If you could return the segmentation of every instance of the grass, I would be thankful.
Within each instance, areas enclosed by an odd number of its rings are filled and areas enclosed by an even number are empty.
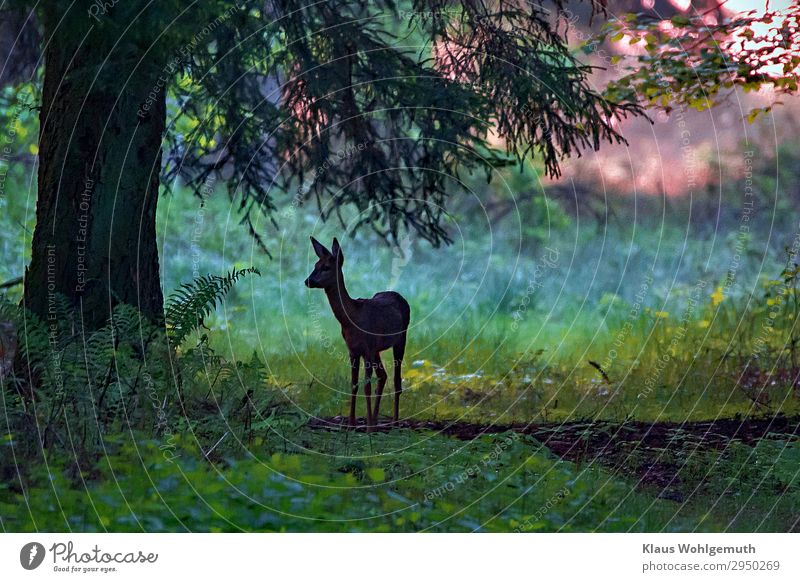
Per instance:
[[[662,461],[673,464],[676,468],[675,481],[680,483],[680,487],[694,498],[703,500],[708,513],[696,524],[699,529],[706,527],[706,520],[713,521],[713,516],[724,516],[727,531],[796,531],[800,525],[800,487],[798,469],[800,447],[796,441],[763,440],[751,447],[735,441],[721,451],[692,450],[690,455],[681,455],[680,449],[660,451]]]
[[[695,520],[675,514],[672,503],[650,499],[597,467],[578,469],[573,464],[556,460],[539,443],[507,435],[464,443],[433,435],[399,431],[369,437],[361,434],[307,435],[292,447],[301,447],[304,454],[276,452],[260,459],[244,458],[211,464],[202,461],[191,444],[178,444],[177,461],[165,461],[155,443],[140,442],[104,459],[91,486],[84,489],[57,475],[0,506],[5,530],[141,531],[193,530],[198,531],[508,531],[516,528],[533,531],[640,530],[688,530]],[[624,509],[616,507],[618,498],[629,496]],[[26,514],[25,505],[36,509]]]
[[[723,452],[701,451],[678,460],[678,451],[663,451],[681,466],[676,474],[688,496],[681,502],[658,498],[648,487],[636,487],[624,472],[614,473],[598,463],[578,465],[555,458],[540,442],[510,432],[465,442],[435,434],[401,430],[373,435],[303,430],[293,434],[290,444],[273,432],[223,459],[208,463],[191,439],[178,439],[166,446],[156,441],[108,442],[110,453],[92,469],[74,480],[57,471],[48,473],[42,464],[24,493],[10,493],[8,482],[0,486],[0,510],[4,531],[617,531],[792,531],[800,518],[800,488],[797,477],[798,443],[764,441],[754,448],[735,444]]]
[[[744,253],[737,238],[726,240],[719,234],[692,239],[676,224],[607,228],[572,221],[532,248],[520,250],[503,237],[458,241],[449,249],[437,250],[406,240],[404,257],[365,235],[344,241],[345,271],[351,295],[366,297],[388,287],[402,292],[412,304],[412,322],[406,359],[404,411],[415,418],[487,419],[497,423],[593,418],[679,421],[767,413],[796,414],[798,402],[791,382],[768,386],[758,401],[740,385],[739,374],[756,349],[760,330],[767,321],[775,324],[759,368],[778,371],[790,368],[783,345],[794,326],[793,313],[783,310],[777,320],[771,319],[762,295],[775,287],[784,260],[781,249],[749,242]],[[175,223],[192,223],[193,202],[172,200],[163,243],[163,269],[169,288],[193,275],[255,264],[265,275],[240,284],[218,314],[208,321],[211,345],[229,360],[249,360],[254,352],[295,404],[311,415],[343,414],[350,393],[347,351],[323,293],[301,286],[313,263],[307,217],[300,215],[288,220],[283,231],[268,242],[276,255],[270,260],[254,252],[252,242],[237,228],[204,229],[198,241],[191,241]],[[205,215],[226,216],[227,202],[213,197],[206,201]],[[337,231],[327,226],[315,235],[326,241]],[[797,294],[787,291],[784,306]]]
[[[28,469],[19,476],[12,462],[16,434],[3,440],[4,479],[0,483],[0,523],[4,531],[788,531],[798,528],[797,443],[780,435],[751,446],[734,440],[722,449],[696,448],[689,442],[660,450],[635,448],[613,458],[571,461],[558,458],[538,440],[510,433],[465,442],[441,434],[400,429],[372,435],[312,429],[307,418],[343,415],[349,400],[349,373],[344,343],[322,293],[301,286],[312,265],[309,232],[326,242],[336,233],[343,241],[346,277],[352,296],[367,296],[392,287],[412,303],[412,325],[404,370],[403,417],[420,420],[444,419],[497,425],[587,420],[671,422],[800,414],[797,383],[797,271],[781,249],[792,242],[791,230],[739,238],[735,216],[713,233],[684,219],[685,208],[673,208],[670,221],[653,212],[640,215],[620,204],[618,222],[603,224],[539,202],[495,223],[482,223],[469,206],[453,211],[464,236],[446,249],[432,249],[413,239],[401,241],[402,252],[384,247],[366,232],[346,240],[334,226],[317,226],[311,213],[296,212],[266,234],[272,260],[257,251],[225,201],[215,193],[205,203],[183,196],[164,197],[158,214],[163,277],[167,291],[200,275],[255,265],[264,275],[241,281],[204,328],[181,347],[187,405],[169,410],[174,431],[157,439],[142,427],[105,435],[103,453],[79,458],[54,451],[26,462]],[[16,222],[27,213],[10,197],[3,246],[15,244]],[[654,485],[641,477],[654,462],[671,476],[669,487]],[[256,404],[251,430],[242,425],[242,404],[249,389]],[[192,349],[201,337],[217,354]]]

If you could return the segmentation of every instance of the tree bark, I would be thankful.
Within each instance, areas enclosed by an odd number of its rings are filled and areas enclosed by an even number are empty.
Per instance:
[[[40,124],[37,217],[32,246],[32,260],[25,274],[23,305],[45,321],[56,317],[54,300],[60,293],[78,310],[78,325],[88,332],[105,325],[114,306],[123,303],[135,306],[148,318],[161,322],[163,315],[155,223],[166,109],[164,75],[153,58],[146,59],[146,43],[121,43],[119,49],[102,29],[86,32],[85,20],[79,34],[70,23],[59,22],[59,14],[43,15],[46,41],[45,68]]]

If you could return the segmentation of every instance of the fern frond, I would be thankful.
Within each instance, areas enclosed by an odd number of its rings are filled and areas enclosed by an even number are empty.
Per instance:
[[[234,269],[224,276],[208,275],[199,277],[190,283],[183,283],[166,301],[165,316],[168,336],[172,345],[177,347],[195,330],[203,324],[203,319],[211,313],[224,298],[238,280],[243,277],[250,274],[256,274],[260,276],[260,272],[254,266],[243,269]]]

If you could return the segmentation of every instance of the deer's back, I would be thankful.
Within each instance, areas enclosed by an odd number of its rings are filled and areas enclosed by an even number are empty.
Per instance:
[[[382,312],[386,313],[398,318],[403,330],[407,329],[410,319],[410,306],[403,296],[396,292],[392,291],[378,292],[370,299],[365,301],[372,307]]]
[[[360,306],[357,324],[358,330],[363,333],[373,349],[384,350],[394,345],[403,338],[410,322],[410,307],[406,300],[398,293],[391,291],[377,293],[371,299],[359,299]]]

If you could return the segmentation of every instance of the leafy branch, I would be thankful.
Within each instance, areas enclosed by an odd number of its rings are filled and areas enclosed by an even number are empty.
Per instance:
[[[647,14],[629,14],[608,22],[594,41],[623,42],[641,47],[639,54],[627,59],[619,55],[613,57],[612,64],[619,65],[624,74],[609,84],[603,94],[610,100],[635,100],[669,111],[675,107],[684,106],[702,111],[716,105],[738,88],[748,93],[768,86],[777,94],[797,93],[800,56],[795,47],[800,43],[800,5],[795,4],[789,8],[769,11],[759,15],[754,10],[712,25],[705,14],[693,16],[677,15],[668,20]],[[747,121],[753,122],[757,116],[771,111],[771,106],[750,110]]]

